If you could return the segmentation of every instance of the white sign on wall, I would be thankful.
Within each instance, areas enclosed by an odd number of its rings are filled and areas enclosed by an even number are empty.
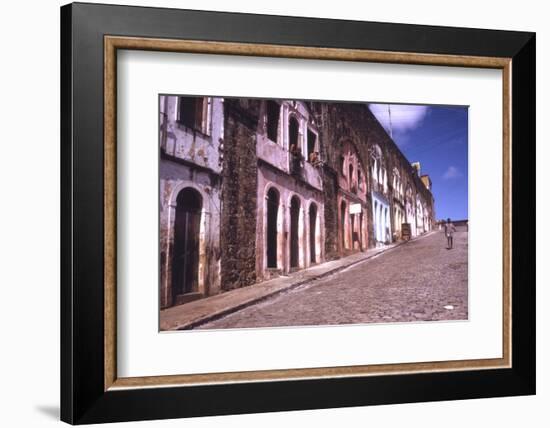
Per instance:
[[[362,212],[361,204],[357,203],[352,203],[351,205],[350,203],[349,212],[351,214],[358,214]]]

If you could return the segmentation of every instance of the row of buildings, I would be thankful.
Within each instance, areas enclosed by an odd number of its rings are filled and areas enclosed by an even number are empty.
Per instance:
[[[404,233],[413,237],[433,229],[435,216],[430,177],[420,174],[420,165],[407,160],[365,104],[182,96],[160,96],[160,299],[162,308],[168,307],[243,286],[250,286],[264,280],[401,239]]]

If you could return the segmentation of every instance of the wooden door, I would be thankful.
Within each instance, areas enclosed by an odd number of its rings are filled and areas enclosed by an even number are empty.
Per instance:
[[[173,263],[172,286],[172,298],[175,303],[177,296],[184,294],[198,291],[198,270],[199,258],[200,226],[202,203],[200,194],[196,190],[189,188],[185,188],[178,194],[174,230],[174,244]]]

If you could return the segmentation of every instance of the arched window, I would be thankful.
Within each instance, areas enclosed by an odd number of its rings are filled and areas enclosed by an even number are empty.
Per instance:
[[[266,130],[268,139],[274,142],[278,142],[278,132],[280,113],[280,105],[276,102],[272,100],[268,100],[266,106]]]
[[[289,147],[291,152],[300,153],[301,155],[301,148],[298,143],[299,128],[299,124],[297,119],[292,115],[289,120]]]
[[[299,125],[298,121],[294,116],[290,116],[289,121],[289,127],[288,131],[289,139],[289,149],[291,156],[289,157],[291,174],[298,176],[301,176],[302,172],[302,162],[303,158],[302,149],[299,144]]]
[[[307,158],[310,162],[318,156],[315,156],[316,148],[316,141],[317,137],[315,133],[308,128],[307,135]]]
[[[373,165],[372,166],[372,178],[375,184],[374,188],[379,191],[378,187],[383,184],[382,163],[383,165],[382,158],[382,152],[379,146],[375,144],[375,145],[371,147],[370,152],[371,157]]]
[[[382,155],[382,152],[380,146],[376,144],[373,148],[373,154],[376,159],[381,159]]]

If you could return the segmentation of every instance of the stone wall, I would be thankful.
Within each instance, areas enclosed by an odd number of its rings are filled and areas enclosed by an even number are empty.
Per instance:
[[[336,171],[326,166],[323,176],[324,199],[325,231],[325,256],[327,260],[332,260],[340,257],[338,250],[338,206],[337,204],[338,180]]]
[[[327,228],[326,233],[327,240],[326,249],[327,258],[335,258],[339,256],[338,251],[338,213],[337,198],[339,177],[342,173],[340,162],[342,154],[341,149],[344,142],[350,142],[355,146],[359,159],[362,163],[367,180],[366,205],[370,207],[372,203],[370,195],[371,184],[369,148],[374,144],[385,145],[385,132],[365,104],[351,103],[313,103],[309,105],[315,112],[317,120],[320,124],[320,138],[322,142],[322,157],[325,164],[325,224]],[[368,209],[367,214],[367,225],[368,247],[374,246],[373,235],[373,225],[372,210]]]
[[[222,252],[221,259],[221,267],[222,289],[228,290],[256,283],[256,257],[257,173],[256,138],[260,107],[260,101],[248,99],[224,99],[224,131],[222,173],[223,182],[222,188],[221,243]]]

